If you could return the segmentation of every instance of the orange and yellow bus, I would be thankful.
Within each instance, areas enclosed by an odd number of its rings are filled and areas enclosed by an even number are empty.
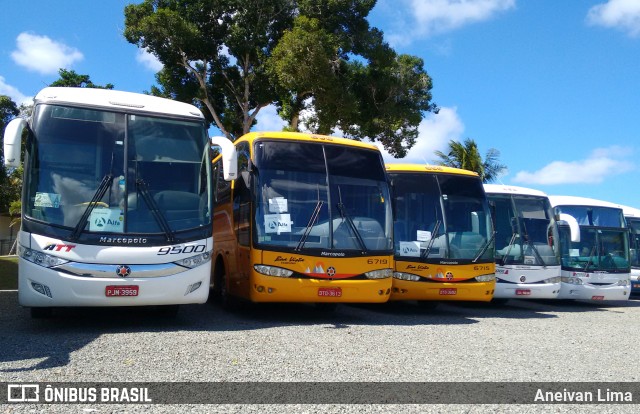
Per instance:
[[[246,134],[234,142],[237,156],[237,179],[230,183],[224,180],[220,156],[212,160],[215,179],[213,229],[215,243],[213,255],[212,293],[226,303],[237,298],[254,302],[363,303],[386,302],[390,295],[393,274],[392,213],[389,190],[381,154],[374,145],[336,137],[286,132],[261,132]]]
[[[391,300],[411,300],[424,301],[445,300],[488,301],[492,299],[495,287],[494,232],[488,204],[481,180],[476,173],[460,169],[438,166],[406,164],[386,164],[391,186],[394,209],[394,250],[395,268]]]

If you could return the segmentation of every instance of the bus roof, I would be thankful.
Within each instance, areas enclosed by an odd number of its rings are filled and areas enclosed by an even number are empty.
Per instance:
[[[145,113],[154,113],[181,116],[192,118],[204,119],[202,112],[196,107],[186,103],[158,97],[130,92],[93,88],[57,87],[48,87],[41,90],[34,98],[36,103],[71,104],[115,110],[124,110]]]
[[[623,214],[625,217],[640,218],[640,209],[639,209],[632,207],[623,205],[619,205],[619,207],[623,209]]]
[[[550,203],[554,207],[563,205],[568,206],[582,206],[605,207],[621,209],[620,205],[605,201],[594,199],[582,197],[570,196],[549,196]]]
[[[393,163],[385,164],[386,172],[417,172],[440,173],[446,173],[460,175],[466,175],[479,177],[477,173],[467,170],[444,166],[433,165],[425,164],[404,164],[400,163],[396,164]]]
[[[324,142],[363,148],[374,150],[379,152],[379,149],[376,145],[345,138],[322,135],[297,132],[273,131],[262,131],[258,132],[250,132],[238,138],[233,144],[243,141],[248,141],[252,142],[259,139],[292,140],[293,141]]]
[[[484,188],[486,193],[497,194],[514,194],[534,196],[547,197],[547,194],[539,190],[524,187],[507,185],[495,184],[484,184]]]

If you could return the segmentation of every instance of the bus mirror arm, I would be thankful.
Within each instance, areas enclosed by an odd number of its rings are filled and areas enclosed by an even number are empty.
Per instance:
[[[580,228],[578,223],[576,219],[572,216],[568,214],[561,213],[559,216],[559,219],[565,222],[569,225],[571,237],[571,242],[575,243],[580,242]]]
[[[27,121],[22,118],[16,118],[9,122],[5,128],[4,137],[4,163],[6,167],[19,167],[21,163],[20,155],[21,147],[21,140],[24,129],[28,127]]]
[[[222,136],[210,137],[211,145],[218,146],[221,148],[221,156],[223,165],[224,179],[226,181],[234,181],[237,177],[237,154],[234,144],[227,138]]]

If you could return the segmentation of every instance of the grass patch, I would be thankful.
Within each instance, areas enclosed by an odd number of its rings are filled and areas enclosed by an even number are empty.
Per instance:
[[[18,283],[18,258],[14,256],[0,256],[0,290],[12,290],[17,289]]]

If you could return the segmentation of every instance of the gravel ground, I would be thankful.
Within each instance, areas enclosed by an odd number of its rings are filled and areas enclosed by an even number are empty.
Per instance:
[[[69,309],[58,311],[51,320],[31,320],[27,310],[18,306],[16,292],[0,292],[0,382],[182,382],[521,382],[640,382],[640,362],[633,356],[639,342],[640,301],[598,303],[512,300],[505,305],[477,303],[441,304],[436,309],[424,309],[410,303],[376,305],[340,306],[331,314],[309,305],[255,305],[230,313],[213,304],[183,306],[175,319],[166,320],[146,309]],[[494,405],[197,405],[191,406],[153,405],[101,405],[85,406],[80,405],[10,405],[0,408],[0,412],[202,412],[461,412],[631,412],[632,405]]]

